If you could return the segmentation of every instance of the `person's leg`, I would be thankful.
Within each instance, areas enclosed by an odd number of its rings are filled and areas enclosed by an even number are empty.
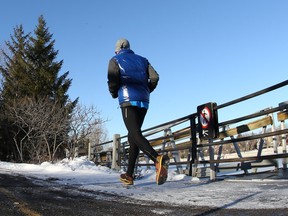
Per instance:
[[[127,174],[133,174],[134,169],[137,158],[139,153],[139,149],[145,153],[149,158],[155,162],[157,158],[158,154],[151,146],[149,142],[142,134],[141,129],[145,116],[147,112],[147,109],[129,106],[130,107],[126,107],[122,108],[122,114],[125,125],[128,131],[128,140],[130,145],[128,167]]]
[[[128,139],[130,146],[129,151],[129,155],[127,172],[126,172],[128,176],[133,176],[135,165],[137,159],[140,151],[138,146],[137,143],[137,139],[135,142],[135,136],[139,136],[139,134],[131,130],[135,130],[133,129],[138,128],[140,129],[135,131],[140,131],[146,115],[147,111],[147,109],[141,109],[134,107],[135,108],[132,107],[130,111],[124,111],[130,113],[128,114],[123,113],[128,117],[129,114],[129,120],[127,120],[128,118],[126,120],[130,126],[128,132]],[[133,122],[132,123],[128,121],[130,120]],[[141,132],[141,136],[143,136],[142,133],[143,132]],[[150,143],[148,141],[149,145],[150,147]],[[135,113],[134,111],[135,109]]]
[[[128,135],[128,137],[129,147],[130,145],[129,150],[129,155],[128,162],[127,175],[133,177],[134,170],[136,161],[139,154],[139,149],[135,143],[133,142],[133,138],[132,140],[129,133]]]
[[[156,183],[159,185],[165,183],[167,179],[169,161],[171,161],[167,155],[159,155],[152,147],[149,142],[142,134],[141,128],[146,114],[147,110],[143,108],[133,107],[126,107],[122,109],[122,113],[125,125],[128,131],[128,140],[130,145],[128,165],[128,169],[126,173],[121,175],[124,175],[122,180],[120,176],[121,181],[125,183],[129,182],[129,184],[133,184],[133,180],[131,180],[133,175],[134,170],[136,161],[139,153],[139,148],[143,152],[155,163],[156,169]],[[126,174],[129,177],[125,177]]]

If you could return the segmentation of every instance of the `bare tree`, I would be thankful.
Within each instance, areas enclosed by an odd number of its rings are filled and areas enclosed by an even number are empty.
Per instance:
[[[62,107],[57,103],[48,98],[39,99],[37,100],[27,97],[25,98],[12,100],[7,107],[9,118],[15,128],[13,131],[13,138],[20,160],[23,161],[28,157],[30,161],[36,161],[39,163],[43,161],[54,161],[57,157],[57,153],[65,147],[69,153],[69,156],[73,158],[78,149],[81,148],[87,152],[88,143],[90,142],[94,144],[102,142],[106,137],[106,132],[103,126],[104,121],[100,116],[100,114],[94,106],[89,107],[78,105],[74,108],[72,113],[69,116],[67,108]]]
[[[70,128],[68,147],[67,151],[70,157],[74,157],[77,152],[77,149],[82,148],[87,150],[89,141],[91,143],[99,143],[105,139],[106,139],[106,132],[104,129],[103,124],[107,121],[102,119],[99,111],[97,111],[96,107],[92,105],[87,107],[88,106],[78,104],[74,109],[71,117]]]
[[[52,161],[55,159],[55,155],[59,147],[65,143],[67,143],[67,131],[69,124],[66,108],[61,107],[57,102],[53,102],[48,98],[44,98],[40,100],[34,100],[30,98],[24,98],[12,101],[7,108],[10,119],[17,130],[14,130],[14,137],[13,139],[22,162],[24,159],[24,152],[27,152],[31,160],[40,162],[46,160]]]

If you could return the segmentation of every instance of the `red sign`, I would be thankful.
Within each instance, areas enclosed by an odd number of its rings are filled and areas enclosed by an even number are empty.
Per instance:
[[[198,127],[199,137],[201,138],[208,139],[212,139],[217,137],[219,133],[218,122],[218,116],[217,111],[214,107],[218,105],[215,103],[210,102],[197,107],[198,121]]]
[[[208,107],[204,107],[201,112],[200,115],[200,122],[202,126],[203,129],[207,129],[209,126],[211,118],[211,112],[209,108]]]

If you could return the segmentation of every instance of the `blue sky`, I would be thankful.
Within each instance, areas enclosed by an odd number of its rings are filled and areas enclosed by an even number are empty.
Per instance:
[[[26,33],[33,31],[38,22],[39,15],[43,15],[56,42],[54,48],[59,50],[58,59],[65,61],[61,72],[69,71],[69,77],[73,79],[72,85],[69,91],[70,99],[80,98],[80,103],[88,106],[95,105],[104,119],[109,119],[105,126],[111,137],[115,133],[126,134],[126,129],[123,123],[117,100],[112,99],[108,91],[107,82],[107,71],[109,59],[114,55],[115,44],[118,38],[124,37],[129,40],[133,51],[147,58],[161,76],[158,88],[152,93],[150,107],[142,129],[144,129],[197,112],[197,106],[209,102],[215,102],[219,105],[278,83],[287,80],[288,60],[288,0],[244,0],[240,1],[232,0],[184,0],[180,1],[172,0],[147,0],[143,1],[127,0],[107,0],[103,1],[87,0],[0,0],[1,5],[0,22],[0,46],[3,47],[4,41],[10,40],[10,35],[16,26],[22,24]],[[219,110],[219,120],[223,121],[249,114],[270,106],[276,107],[279,102],[287,101],[287,86],[278,90],[248,101],[226,108]]]

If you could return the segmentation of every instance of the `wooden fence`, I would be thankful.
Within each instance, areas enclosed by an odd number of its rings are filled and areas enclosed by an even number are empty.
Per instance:
[[[200,136],[199,131],[199,113],[195,113],[142,131],[144,135],[149,141],[152,146],[158,151],[169,155],[170,159],[170,167],[174,167],[180,173],[184,173],[191,176],[204,177],[210,176],[211,181],[215,179],[219,173],[224,173],[232,170],[236,171],[241,170],[246,173],[250,171],[258,172],[261,168],[270,166],[276,169],[287,169],[288,156],[287,149],[287,136],[288,130],[286,127],[288,116],[288,101],[283,102],[279,101],[279,106],[266,108],[257,112],[223,122],[219,122],[216,126],[219,133],[217,137],[206,139]],[[97,159],[96,163],[110,166],[114,169],[125,169],[127,165],[129,148],[127,136],[122,136],[115,134],[112,140],[98,145],[104,145],[113,143],[113,150],[99,152],[94,153]],[[221,105],[217,105],[213,108],[216,112],[225,107],[230,106],[280,88],[287,87],[288,80],[272,86]],[[137,168],[153,166],[153,163],[144,155],[140,153],[137,163]],[[268,149],[272,149],[272,152],[267,152]]]

